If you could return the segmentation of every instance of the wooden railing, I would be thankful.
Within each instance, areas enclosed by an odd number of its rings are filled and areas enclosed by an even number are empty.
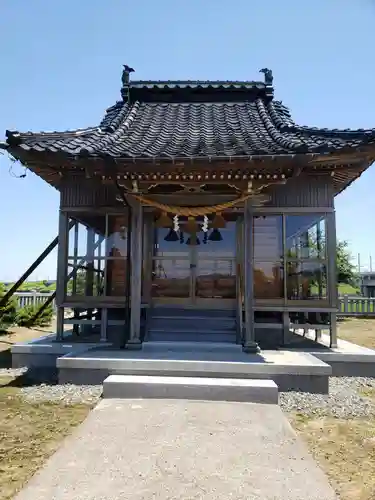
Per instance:
[[[360,317],[371,316],[375,317],[375,298],[343,296],[339,298],[339,309],[338,316],[358,316]],[[41,306],[52,294],[52,292],[45,293],[35,292],[16,292],[14,295],[18,302],[18,307],[23,307],[27,305],[37,305]],[[243,298],[239,292],[238,308],[242,304]],[[53,308],[56,309],[55,301],[53,301]],[[242,317],[240,322],[242,324]]]
[[[338,314],[341,316],[358,316],[363,317],[367,316],[371,317],[371,316],[375,317],[375,298],[360,297],[348,296],[346,295],[339,298],[339,310]]]
[[[40,292],[15,292],[14,295],[18,303],[18,307],[24,307],[28,305],[42,306],[51,296],[53,292],[42,293]],[[55,301],[53,301],[52,304],[53,309],[57,308],[56,307]]]

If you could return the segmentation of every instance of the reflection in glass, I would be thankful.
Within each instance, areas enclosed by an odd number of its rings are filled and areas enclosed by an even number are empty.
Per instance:
[[[198,233],[201,243],[197,248],[198,255],[208,253],[212,254],[215,258],[220,257],[229,257],[227,258],[235,257],[236,241],[236,222],[232,221],[226,221],[226,228],[219,228],[219,234],[221,235],[221,239],[215,239],[216,234],[211,228],[208,232],[208,237],[206,243],[203,243],[203,239],[204,233],[202,232]],[[210,236],[214,238],[210,240]]]
[[[203,260],[199,259],[196,271],[195,292],[197,297],[204,298],[215,298],[236,299],[236,280],[235,261],[231,259],[225,260],[216,259],[214,260]]]
[[[281,260],[283,256],[282,220],[282,216],[270,215],[272,216],[258,216],[253,218],[253,242],[254,260],[265,261],[274,261]]]
[[[113,259],[106,261],[107,271],[107,279],[105,293],[106,296],[117,297],[125,297],[127,292],[126,288],[127,282],[127,267],[128,263],[127,259],[121,258],[123,259]]]
[[[287,215],[285,223],[286,233],[286,254],[287,258],[306,259],[325,259],[326,255],[326,240],[325,219],[322,215],[316,214],[310,214],[308,215]]]
[[[77,263],[74,259],[68,259],[67,276],[70,276],[66,286],[66,295],[72,298],[76,296],[80,297],[85,296],[99,296],[104,294],[104,271],[103,267],[104,263],[99,260],[89,261],[80,259]]]
[[[280,299],[284,297],[284,283],[283,268],[281,262],[254,262],[253,282],[254,296],[257,299]]]
[[[127,257],[127,215],[108,215],[107,240],[107,257]]]
[[[155,239],[154,256],[163,257],[179,258],[180,257],[184,258],[189,256],[190,251],[188,246],[177,241],[171,241],[165,240],[170,231],[170,228],[155,228]]]
[[[69,217],[69,221],[75,221],[76,225],[68,232],[68,255],[71,259],[75,256],[82,257],[86,257],[89,255],[97,257],[104,255],[104,243],[106,219],[105,215],[95,215],[95,216],[82,212]]]
[[[287,266],[287,298],[290,300],[300,300],[323,299],[327,299],[327,278],[326,267],[324,264],[313,262],[308,262],[289,262]]]
[[[191,277],[190,260],[186,259],[178,259],[174,258],[168,259],[160,259],[154,258],[153,262],[152,277],[152,296],[154,297],[185,298],[190,298]]]

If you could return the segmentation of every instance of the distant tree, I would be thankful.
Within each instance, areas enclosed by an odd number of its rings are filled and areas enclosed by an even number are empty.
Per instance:
[[[337,270],[337,279],[338,283],[342,283],[351,285],[356,287],[358,280],[358,276],[356,272],[354,264],[352,262],[352,256],[350,251],[349,246],[347,241],[338,241],[337,246],[336,256]]]
[[[6,303],[6,304],[0,307],[0,330],[4,330],[10,325],[14,323],[16,316],[17,306],[17,302],[15,298],[11,297]],[[4,285],[0,282],[0,301],[6,292]]]
[[[22,308],[18,309],[15,320],[18,326],[24,326],[28,327],[39,326],[49,326],[51,323],[53,315],[53,310],[52,306],[46,307],[41,314],[34,318],[37,314],[41,306],[39,305],[28,305]]]

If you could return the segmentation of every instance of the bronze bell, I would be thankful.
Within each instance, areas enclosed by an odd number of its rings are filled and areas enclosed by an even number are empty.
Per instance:
[[[164,241],[169,242],[175,242],[180,240],[179,236],[176,231],[172,228],[171,228],[166,236],[165,235]]]
[[[223,238],[220,232],[217,228],[214,228],[208,238],[208,240],[213,241],[222,241],[223,239]]]
[[[193,246],[200,245],[200,241],[197,235],[194,233],[195,234],[191,234],[191,236],[187,239],[186,244],[190,246],[190,245]]]

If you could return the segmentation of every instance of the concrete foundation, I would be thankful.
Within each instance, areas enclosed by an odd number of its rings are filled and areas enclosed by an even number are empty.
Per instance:
[[[240,345],[228,352],[220,346],[218,348],[204,351],[188,351],[176,348],[172,350],[151,349],[147,352],[132,352],[104,349],[67,355],[58,359],[57,364],[60,383],[71,383],[82,384],[103,383],[108,374],[169,377],[191,377],[195,378],[273,380],[277,385],[280,391],[296,390],[305,392],[322,393],[328,393],[328,380],[332,371],[330,366],[307,353],[270,351],[260,354],[246,354],[242,352]]]
[[[375,351],[371,349],[360,346],[344,340],[338,339],[338,343],[337,348],[329,348],[329,335],[322,333],[320,343],[310,348],[305,348],[305,352],[308,352],[325,363],[330,365],[332,369],[332,376],[357,377],[368,377],[375,378]],[[314,339],[314,332],[310,331],[306,335],[307,338]],[[293,353],[297,350],[293,348]]]
[[[44,336],[33,341],[17,344],[11,347],[12,359],[12,368],[19,368],[25,367],[34,368],[56,368],[56,360],[60,357],[72,353],[85,352],[98,346],[103,347],[103,343],[93,342],[70,342],[69,339],[57,343],[55,334]]]
[[[278,404],[278,389],[276,384],[270,380],[223,379],[182,377],[138,376],[112,375],[104,380],[103,387],[103,398],[132,399],[173,399],[238,402],[273,404]]]
[[[275,351],[263,351],[257,354],[243,353],[241,345],[224,343],[168,342],[144,342],[140,351],[114,349],[110,344],[66,339],[62,342],[56,342],[54,335],[39,338],[34,341],[12,346],[12,367],[49,368],[58,368],[59,383],[88,384],[101,384],[110,375],[127,375],[150,376],[251,379],[272,380],[276,383],[280,391],[289,391],[293,390],[316,393],[328,393],[328,376],[356,376],[375,377],[375,351],[340,340],[337,348],[329,348],[329,337],[323,334],[320,344],[315,344],[302,350],[298,347]]]

